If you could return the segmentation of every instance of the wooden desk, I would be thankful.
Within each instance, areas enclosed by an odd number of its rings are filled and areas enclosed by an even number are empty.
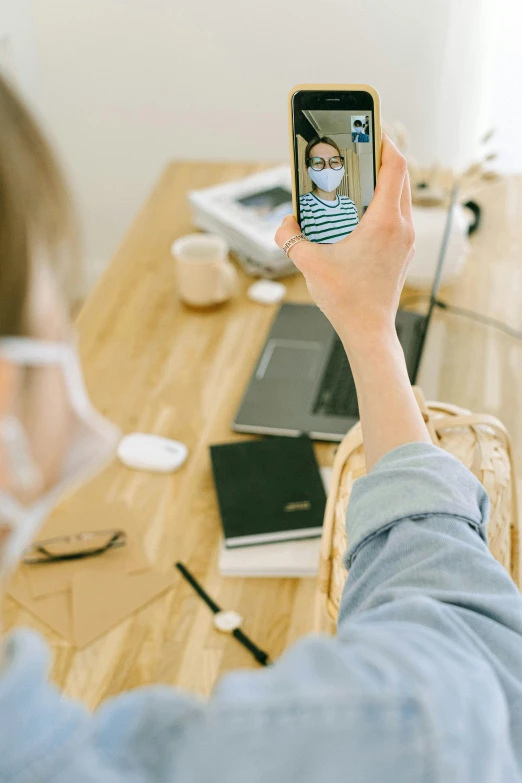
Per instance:
[[[250,579],[220,578],[217,565],[220,536],[220,522],[213,487],[208,449],[209,444],[251,438],[232,433],[230,424],[277,307],[252,304],[243,293],[252,281],[241,273],[241,295],[231,302],[210,311],[193,311],[179,303],[170,246],[175,238],[193,230],[186,198],[187,190],[250,174],[260,165],[172,164],[166,171],[79,316],[80,348],[87,385],[95,406],[124,431],[150,431],[186,442],[190,453],[182,470],[168,477],[131,471],[116,463],[74,498],[73,504],[92,503],[100,498],[125,500],[135,510],[150,560],[165,570],[177,560],[184,561],[222,606],[238,610],[245,618],[245,631],[275,658],[297,638],[318,626],[315,579]],[[166,681],[207,695],[221,672],[258,665],[236,640],[213,629],[210,611],[178,574],[174,588],[85,649],[79,652],[11,600],[6,600],[6,625],[23,624],[37,628],[46,636],[54,652],[53,678],[67,693],[93,706],[109,694],[147,683]],[[310,301],[303,278],[297,275],[287,280],[289,301]],[[334,445],[321,444],[316,448],[321,464],[331,464]]]
[[[94,498],[123,499],[135,509],[150,560],[167,570],[177,558],[185,561],[223,606],[239,610],[246,618],[245,630],[275,658],[300,636],[320,626],[315,579],[251,580],[220,578],[217,567],[220,526],[213,489],[208,452],[211,443],[242,439],[228,429],[276,308],[251,304],[243,295],[223,307],[206,312],[194,312],[179,304],[169,246],[176,237],[193,230],[185,196],[188,189],[243,176],[263,167],[244,164],[181,163],[169,166],[78,318],[81,351],[87,383],[95,405],[126,432],[138,430],[160,433],[186,442],[191,452],[184,469],[169,477],[131,472],[116,463],[74,499],[79,504],[92,503]],[[179,576],[173,589],[79,653],[12,601],[6,600],[6,626],[22,624],[35,627],[45,634],[54,652],[53,678],[68,693],[94,707],[103,697],[143,684],[166,681],[207,695],[220,673],[236,668],[256,666],[251,657],[235,640],[214,631],[208,610]],[[507,337],[449,315],[439,314],[430,338],[423,367],[427,395],[498,414],[512,430],[522,432],[522,348]],[[474,251],[463,276],[452,292],[442,292],[460,303],[509,320],[520,327],[522,232],[518,220],[522,210],[522,185],[520,179],[491,187],[487,199],[484,228],[474,240]],[[287,279],[289,301],[310,301],[303,278],[297,276]],[[331,464],[334,446],[321,444],[316,448],[320,464]],[[434,356],[440,356],[438,376],[430,372]],[[242,294],[251,281],[241,274]],[[520,460],[522,443],[520,436],[515,445]]]

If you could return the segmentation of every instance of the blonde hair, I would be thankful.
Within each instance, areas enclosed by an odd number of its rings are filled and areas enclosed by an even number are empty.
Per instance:
[[[27,332],[26,304],[29,296],[32,270],[36,255],[42,255],[49,263],[58,262],[68,244],[72,249],[76,242],[75,224],[70,196],[60,169],[49,145],[32,114],[4,76],[0,75],[0,337],[22,335]]]

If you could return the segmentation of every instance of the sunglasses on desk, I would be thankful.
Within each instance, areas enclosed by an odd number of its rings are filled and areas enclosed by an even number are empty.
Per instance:
[[[108,530],[104,531],[85,532],[34,542],[25,552],[21,562],[27,564],[41,564],[75,560],[101,555],[111,549],[124,546],[127,542],[127,536],[124,530]]]

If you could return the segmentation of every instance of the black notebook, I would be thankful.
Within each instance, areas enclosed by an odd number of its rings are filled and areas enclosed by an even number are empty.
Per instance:
[[[326,497],[323,483],[315,457],[312,444],[308,436],[295,437],[272,437],[268,439],[210,446],[212,466],[225,539],[225,545],[229,548],[316,537],[321,536]]]

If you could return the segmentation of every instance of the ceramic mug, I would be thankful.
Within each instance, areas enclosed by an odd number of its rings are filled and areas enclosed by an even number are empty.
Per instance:
[[[179,293],[182,300],[191,306],[200,307],[210,306],[224,302],[231,298],[237,291],[237,271],[228,258],[229,247],[224,239],[216,235],[194,233],[180,238],[173,243],[171,251],[176,261],[176,265]]]

